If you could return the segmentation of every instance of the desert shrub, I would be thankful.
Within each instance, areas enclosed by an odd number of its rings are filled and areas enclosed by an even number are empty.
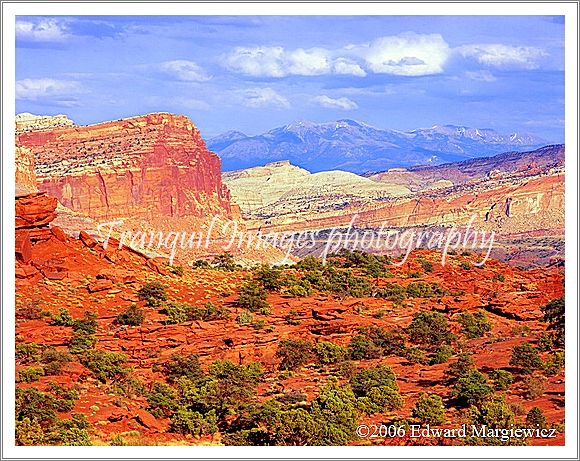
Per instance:
[[[97,327],[98,327],[97,316],[94,312],[86,311],[82,319],[76,319],[73,324],[73,332],[80,332],[91,335],[96,333]]]
[[[283,359],[282,360],[279,366],[281,370],[295,370],[306,364],[311,359],[312,355],[313,346],[310,342],[299,339],[288,339],[280,341],[276,354],[276,357]]]
[[[473,266],[472,265],[470,262],[466,261],[461,261],[459,264],[460,267],[465,270],[471,270]]]
[[[529,343],[525,342],[520,345],[517,345],[512,348],[512,352],[509,364],[512,366],[519,367],[521,372],[525,374],[529,374],[538,369],[542,368],[543,364],[542,360],[537,350]]]
[[[391,411],[402,407],[404,400],[398,393],[399,388],[396,382],[396,376],[390,367],[382,365],[378,365],[380,366],[363,369],[351,378],[350,383],[355,396],[359,398],[365,413],[370,414],[385,411]]]
[[[544,315],[543,320],[548,323],[548,330],[553,331],[557,345],[562,346],[564,345],[565,328],[565,299],[563,296],[553,300],[541,308]]]
[[[28,367],[20,370],[18,374],[18,382],[24,382],[28,383],[32,382],[37,381],[45,374],[43,367]]]
[[[445,423],[445,410],[442,398],[436,394],[428,395],[422,392],[412,411],[412,416],[417,419],[423,424],[439,425]]]
[[[542,376],[526,376],[523,381],[524,392],[527,399],[534,399],[539,397],[544,394],[545,390],[546,378]]]
[[[71,327],[75,325],[75,320],[70,313],[68,309],[64,308],[60,308],[57,314],[53,315],[52,318],[51,325],[58,326],[64,326]]]
[[[149,405],[147,409],[150,413],[156,417],[169,417],[176,411],[179,406],[176,393],[174,389],[166,384],[161,382],[154,382],[151,391],[147,395],[147,401]]]
[[[88,431],[90,425],[84,414],[73,414],[71,419],[59,420],[55,425],[52,431],[47,436],[44,442],[48,445],[84,446],[92,445]]]
[[[284,405],[294,405],[301,402],[306,402],[308,397],[305,393],[298,391],[291,391],[276,399]]]
[[[451,346],[444,344],[440,346],[430,358],[429,362],[431,365],[438,364],[446,363],[453,356],[455,352]]]
[[[292,297],[304,297],[310,295],[312,290],[312,286],[310,282],[306,279],[302,279],[291,284],[284,290],[284,294],[286,294]]]
[[[267,301],[267,292],[256,280],[251,280],[247,282],[240,288],[237,303],[241,307],[247,309],[251,312],[263,312],[269,308],[269,305]]]
[[[167,300],[166,287],[159,282],[155,281],[156,282],[152,282],[144,284],[137,292],[138,297],[142,300],[145,301],[148,306],[152,307],[156,307],[160,306],[163,302]]]
[[[390,283],[384,287],[377,290],[376,296],[382,298],[389,300],[396,304],[401,304],[407,297],[407,293],[406,288],[396,283]]]
[[[333,342],[323,341],[317,343],[315,349],[315,353],[318,363],[323,364],[321,365],[334,364],[343,361],[347,355],[347,349]]]
[[[381,357],[383,353],[382,349],[374,344],[371,340],[362,335],[356,335],[351,338],[348,349],[348,353],[349,357],[353,360],[372,359]]]
[[[479,308],[474,314],[468,313],[461,313],[458,318],[458,321],[462,327],[462,331],[465,336],[469,338],[475,338],[482,337],[486,333],[492,330],[492,324],[489,320],[485,311]]]
[[[419,258],[418,261],[422,267],[422,268],[425,272],[430,273],[433,271],[433,264],[429,261],[423,258]]]
[[[217,417],[215,411],[210,411],[204,414],[187,409],[181,408],[175,412],[171,418],[171,423],[169,431],[184,434],[188,434],[196,436],[210,435],[218,431],[217,422]]]
[[[284,281],[282,276],[282,272],[279,268],[271,267],[266,265],[262,265],[254,272],[256,280],[261,283],[264,288],[269,291],[275,292],[281,289],[284,285]]]
[[[527,413],[526,420],[526,424],[530,427],[534,428],[537,427],[541,428],[545,428],[547,424],[547,421],[542,410],[538,407],[534,407]]]
[[[223,254],[217,255],[213,259],[211,264],[216,268],[220,270],[231,272],[235,271],[241,268],[241,266],[235,263],[234,257],[228,252],[224,252]]]
[[[171,265],[170,264],[169,269],[173,274],[178,276],[181,277],[184,275],[185,271],[186,270],[182,267],[184,266],[176,265]]]
[[[370,296],[372,290],[372,286],[368,279],[364,277],[354,275],[350,269],[335,269],[331,268],[324,272],[324,281],[319,287],[321,290],[333,293],[340,296],[349,296],[359,298]]]
[[[210,263],[206,260],[200,259],[199,260],[195,260],[192,264],[192,268],[197,269],[201,268],[202,269],[210,269],[211,267]]]
[[[492,281],[506,282],[505,281],[505,276],[503,274],[499,273],[498,273],[493,276]]]
[[[475,368],[474,361],[470,352],[462,352],[458,357],[457,361],[451,363],[445,372],[445,376],[448,382],[451,383],[455,382],[458,378],[467,372]]]
[[[412,363],[423,364],[427,364],[428,362],[427,358],[424,351],[420,348],[416,346],[412,346],[407,348],[405,352],[405,357],[408,362]]]
[[[294,267],[307,271],[323,271],[324,266],[321,260],[312,256],[307,256],[302,259],[296,263]]]
[[[207,381],[204,386],[203,399],[205,404],[210,408],[215,410],[219,416],[223,416],[228,413],[237,411],[241,407],[246,405],[254,399],[256,386],[262,381],[264,372],[260,364],[255,362],[242,365],[236,365],[229,361],[216,361],[209,365],[207,376]]]
[[[92,334],[88,334],[82,330],[78,330],[73,332],[73,334],[68,344],[69,350],[72,354],[82,354],[94,348],[97,341],[96,335]]]
[[[415,282],[411,282],[406,288],[407,296],[411,298],[428,298],[434,296],[437,292],[438,284],[431,284],[426,282],[420,281]]]
[[[28,363],[39,362],[41,359],[43,347],[42,345],[35,343],[17,343],[15,349],[15,356],[16,360],[22,361],[24,363]]]
[[[27,299],[23,301],[22,305],[17,308],[15,314],[17,319],[18,318],[29,320],[37,320],[43,318],[43,311],[41,307],[41,303],[39,299]]]
[[[405,349],[405,338],[401,329],[385,330],[384,328],[371,325],[372,326],[362,327],[357,330],[367,339],[382,350],[382,354],[386,356],[391,355],[400,355],[404,353]]]
[[[207,302],[202,308],[196,308],[193,313],[193,317],[192,320],[214,321],[221,320],[228,320],[230,317],[229,311],[225,307],[221,306],[217,306],[211,302]]]
[[[504,395],[491,397],[485,401],[481,405],[471,407],[468,413],[468,417],[469,423],[480,427],[485,426],[491,429],[507,430],[512,429],[516,423],[515,415],[510,405],[507,403]],[[490,437],[468,437],[466,443],[470,445],[520,445],[524,443],[523,439],[512,438]]]
[[[513,375],[509,371],[501,369],[495,369],[490,372],[489,376],[493,380],[495,389],[500,391],[504,391],[508,390],[510,386],[514,381]]]
[[[481,403],[486,397],[492,393],[492,388],[489,386],[485,377],[482,373],[475,369],[472,369],[467,371],[459,377],[455,383],[452,393],[453,397],[457,400],[458,404],[464,406],[477,405]]]
[[[449,328],[447,320],[443,314],[436,312],[428,312],[424,311],[415,314],[411,323],[407,329],[411,342],[432,346],[438,346],[442,344],[449,343],[455,338]]]
[[[408,278],[419,278],[421,277],[421,273],[418,271],[412,271],[408,273]]]
[[[543,365],[543,371],[546,376],[553,376],[557,375],[561,372],[564,367],[565,363],[565,359],[564,352],[555,352],[549,356]]]
[[[250,312],[246,311],[241,311],[236,318],[236,322],[241,325],[247,324],[251,324],[253,321],[253,316]]]
[[[60,374],[64,365],[70,362],[72,358],[70,354],[66,352],[60,351],[56,349],[51,347],[52,348],[45,349],[42,354],[41,360],[44,365],[44,371],[46,375],[56,375]]]
[[[81,359],[81,363],[90,370],[99,381],[104,382],[108,379],[113,380],[117,380],[124,379],[133,370],[129,367],[125,366],[127,360],[127,356],[121,353],[103,351],[101,350],[90,350]]]
[[[139,308],[136,304],[132,304],[124,310],[118,314],[115,320],[115,323],[122,325],[136,326],[142,324],[144,320],[145,316],[144,310]]]
[[[180,378],[184,377],[196,382],[200,380],[204,377],[204,374],[199,361],[199,356],[196,354],[191,354],[185,355],[175,354],[170,357],[170,359],[161,365],[161,370],[169,382],[175,382]]]
[[[554,347],[554,343],[553,339],[551,335],[547,333],[542,333],[538,339],[537,343],[537,347],[539,351],[547,352],[552,350]]]
[[[168,316],[165,323],[170,324],[177,324],[193,320],[194,314],[196,307],[183,303],[173,302],[168,302],[160,312]]]
[[[512,335],[526,337],[530,335],[531,331],[530,327],[526,325],[514,325],[512,328]]]
[[[355,363],[349,360],[339,363],[338,368],[338,372],[339,376],[340,376],[348,380],[349,380],[355,375],[357,371],[357,367]]]

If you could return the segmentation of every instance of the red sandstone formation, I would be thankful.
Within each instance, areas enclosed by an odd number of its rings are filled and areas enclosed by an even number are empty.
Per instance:
[[[64,206],[96,219],[107,219],[121,217],[149,218],[158,216],[179,217],[218,214],[231,216],[229,191],[221,182],[220,160],[216,154],[208,151],[199,131],[187,117],[163,113],[147,115],[81,127],[61,128],[50,131],[33,131],[16,134],[17,147],[30,149],[35,157],[39,189],[58,199]]]

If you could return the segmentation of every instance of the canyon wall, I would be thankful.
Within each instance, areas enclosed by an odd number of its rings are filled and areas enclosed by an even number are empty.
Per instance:
[[[222,184],[220,158],[207,149],[199,131],[187,117],[163,113],[156,113],[86,126],[73,126],[44,131],[26,131],[17,133],[16,144],[19,149],[28,149],[34,154],[38,189],[55,197],[66,207],[95,219],[108,219],[121,217],[150,218],[162,216],[173,217],[219,215],[231,217],[230,196],[228,189]]]

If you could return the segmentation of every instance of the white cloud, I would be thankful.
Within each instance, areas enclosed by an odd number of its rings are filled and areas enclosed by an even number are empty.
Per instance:
[[[509,67],[517,67],[527,69],[535,69],[539,67],[539,60],[549,55],[542,49],[537,47],[525,46],[514,46],[499,44],[474,44],[459,47],[457,50],[463,57],[475,59],[479,63],[484,65],[498,68]]]
[[[205,72],[202,68],[193,61],[183,60],[174,60],[170,61],[167,61],[160,64],[160,69],[164,72],[182,81],[197,82],[204,82],[210,80],[212,77]]]
[[[73,81],[44,78],[42,79],[25,79],[16,81],[16,99],[27,100],[36,100],[49,97],[66,96],[81,92],[82,88],[79,82]]]
[[[15,25],[16,35],[17,38],[26,40],[42,42],[56,42],[66,40],[70,35],[68,33],[65,25],[55,19],[43,19],[36,23],[22,20],[17,20]]]
[[[405,33],[395,36],[389,36],[378,38],[366,46],[360,46],[352,48],[363,56],[366,62],[368,69],[375,73],[405,76],[422,76],[442,73],[450,51],[449,46],[440,34],[427,34]]]
[[[249,107],[255,108],[271,106],[286,108],[291,107],[288,99],[281,95],[271,88],[267,87],[265,88],[253,88],[244,91],[242,96],[244,104]]]
[[[349,110],[353,110],[358,108],[358,105],[353,101],[348,98],[344,97],[336,98],[332,98],[326,95],[321,95],[313,98],[312,101],[324,107],[336,109]]]
[[[477,81],[488,82],[493,82],[497,80],[497,79],[492,73],[487,70],[483,70],[479,71],[467,71],[465,72],[465,76],[469,79]]]
[[[280,46],[237,47],[224,57],[225,66],[232,71],[255,77],[284,77],[293,75],[308,76],[336,74],[364,77],[369,72],[411,76],[436,74],[443,71],[443,66],[449,54],[449,46],[439,34],[423,35],[412,33],[407,33],[396,36],[381,37],[371,43],[350,45],[343,48],[335,49],[318,48],[287,50]]]

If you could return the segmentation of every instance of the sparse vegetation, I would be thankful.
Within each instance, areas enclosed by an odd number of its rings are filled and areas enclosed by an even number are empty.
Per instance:
[[[411,342],[418,344],[426,345],[432,347],[450,343],[455,338],[451,332],[445,315],[437,312],[431,312],[423,311],[415,314],[411,323],[407,329]]]
[[[473,313],[461,313],[458,318],[458,321],[462,327],[462,331],[465,336],[469,338],[476,338],[484,336],[487,332],[491,331],[493,326],[484,310],[480,309]]]
[[[429,395],[421,393],[412,411],[412,416],[418,419],[422,424],[439,425],[445,423],[445,409],[441,397],[435,394]]]
[[[137,326],[143,323],[145,316],[144,310],[139,308],[136,304],[132,304],[119,314],[118,314],[114,322],[120,325]]]
[[[312,357],[313,349],[313,345],[309,342],[299,339],[288,339],[280,341],[276,355],[276,357],[283,359],[282,360],[279,366],[281,370],[295,370],[306,364]]]
[[[157,307],[161,305],[164,301],[167,301],[166,287],[159,282],[151,282],[143,285],[137,292],[138,297],[142,300],[145,301],[148,306],[153,307]]]
[[[543,364],[542,360],[537,350],[529,343],[525,342],[520,345],[517,345],[512,348],[512,352],[510,360],[510,365],[520,368],[520,371],[525,374],[529,374],[538,369],[542,368]]]

